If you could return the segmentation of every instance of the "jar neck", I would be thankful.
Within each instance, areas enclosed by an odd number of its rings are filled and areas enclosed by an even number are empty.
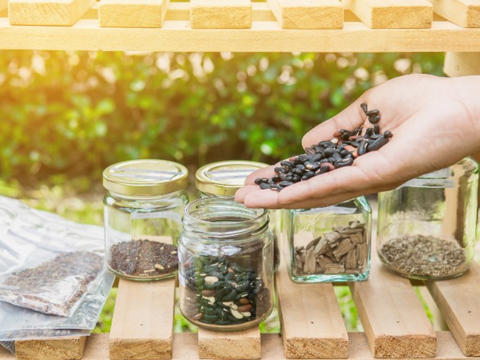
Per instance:
[[[250,209],[230,199],[212,197],[196,200],[189,204],[185,209],[183,221],[184,228],[184,232],[188,235],[202,239],[217,239],[232,242],[245,242],[250,241],[262,234],[267,230],[269,221],[267,211],[263,209]]]
[[[163,194],[157,195],[126,195],[110,191],[107,192],[107,196],[108,195],[116,199],[127,201],[148,201],[161,200],[178,197],[179,196],[184,193],[184,189],[170,193]]]

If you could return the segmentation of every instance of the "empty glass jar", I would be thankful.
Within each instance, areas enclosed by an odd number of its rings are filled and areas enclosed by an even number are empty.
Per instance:
[[[178,269],[177,241],[181,233],[183,209],[188,200],[184,190],[187,185],[188,172],[185,167],[174,162],[162,160],[137,160],[119,163],[108,167],[103,174],[103,185],[108,191],[104,199],[106,258],[108,268],[117,275],[121,277],[139,281],[156,280],[173,277]]]
[[[379,194],[378,207],[378,222],[377,251],[381,260],[387,267],[403,276],[416,279],[445,279],[461,275],[468,269],[473,258],[476,228],[478,181],[478,164],[470,158],[465,158],[454,166],[416,178],[393,190]]]
[[[242,205],[227,199],[217,198],[208,198],[195,200],[186,207],[183,220],[184,230],[179,242],[179,260],[180,308],[183,315],[194,324],[208,329],[230,331],[256,326],[268,317],[273,307],[273,246],[272,237],[268,227],[268,217],[265,210],[257,209],[248,209]]]
[[[231,161],[225,161],[208,164],[200,168],[196,173],[196,185],[202,198],[209,197],[222,197],[233,201],[234,196],[237,190],[243,186],[247,177],[253,172],[262,168],[269,167],[264,163],[240,160],[233,160]],[[280,214],[281,210],[271,210],[268,212],[270,220],[270,229],[274,237],[274,270],[278,269],[280,262],[279,242],[281,237],[281,231]]]
[[[370,266],[371,228],[371,209],[364,196],[355,199],[327,207],[295,210],[291,210],[289,233],[289,271],[292,281],[300,283],[364,281],[368,278]]]

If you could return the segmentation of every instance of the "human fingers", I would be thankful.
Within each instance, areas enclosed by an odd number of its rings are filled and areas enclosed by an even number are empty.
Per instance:
[[[252,189],[246,193],[243,199],[243,202],[247,208],[254,208],[277,209],[281,207],[281,206],[278,200],[279,192],[266,189],[267,190],[260,189],[257,185],[256,189]]]
[[[244,200],[245,198],[250,192],[257,191],[261,190],[259,186],[255,184],[251,184],[253,185],[246,185],[235,192],[235,201],[239,202],[240,203],[244,203]]]

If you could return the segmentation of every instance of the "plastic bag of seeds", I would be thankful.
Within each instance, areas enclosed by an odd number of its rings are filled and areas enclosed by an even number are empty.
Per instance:
[[[115,278],[110,272],[107,271],[102,274],[101,280],[96,286],[92,287],[83,299],[71,317],[64,317],[44,314],[24,308],[22,308],[6,303],[0,303],[0,341],[65,336],[84,336],[89,334],[89,331],[94,329]]]
[[[104,271],[103,253],[104,249],[103,230],[99,227],[77,224],[50,213],[34,210],[17,201],[0,196],[0,222],[3,226],[0,232],[0,301],[47,314],[70,317],[74,312],[91,287],[99,282]]]

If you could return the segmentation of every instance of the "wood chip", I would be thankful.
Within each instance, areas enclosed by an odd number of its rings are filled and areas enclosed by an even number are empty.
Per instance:
[[[352,249],[346,256],[346,261],[345,265],[346,269],[352,270],[357,268],[357,258],[356,249]]]
[[[333,253],[336,258],[338,259],[342,256],[348,253],[354,246],[352,242],[347,237],[347,239],[341,242]]]
[[[324,254],[329,250],[329,246],[328,241],[324,238],[322,239],[321,239],[315,247],[314,251],[316,256],[319,256]]]

